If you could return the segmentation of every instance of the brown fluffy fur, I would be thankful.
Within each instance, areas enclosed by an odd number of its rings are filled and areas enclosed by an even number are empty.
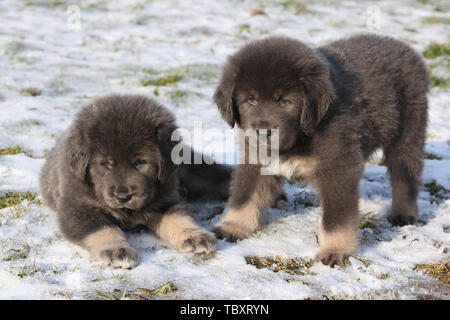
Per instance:
[[[423,163],[423,154],[427,117],[428,74],[421,57],[405,44],[391,38],[372,35],[361,35],[337,41],[316,49],[310,48],[298,40],[281,37],[273,37],[249,43],[228,59],[214,97],[224,121],[244,129],[278,129],[280,137],[280,170],[272,176],[260,176],[261,165],[241,164],[233,175],[228,209],[223,218],[215,227],[216,234],[229,240],[248,237],[257,227],[261,210],[267,208],[278,192],[281,178],[309,180],[316,189],[323,213],[321,225],[321,244],[316,258],[329,265],[340,264],[356,250],[358,222],[358,185],[363,173],[365,160],[377,149],[383,148],[393,191],[393,203],[387,219],[394,225],[413,224],[418,216],[416,201]]]
[[[139,226],[143,226],[153,231],[161,238],[180,251],[209,252],[215,250],[216,240],[213,234],[197,225],[185,206],[179,192],[183,190],[188,199],[223,200],[227,198],[231,171],[229,167],[216,164],[174,165],[170,156],[175,143],[171,139],[171,134],[176,128],[174,117],[170,111],[149,98],[137,95],[110,95],[96,99],[81,109],[73,123],[50,152],[41,172],[40,185],[45,204],[57,213],[60,229],[66,239],[88,250],[93,257],[113,267],[132,268],[138,264],[138,253],[127,241],[123,230]]]

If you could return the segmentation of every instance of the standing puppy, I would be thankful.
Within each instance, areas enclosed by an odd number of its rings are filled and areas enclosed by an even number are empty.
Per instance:
[[[232,128],[235,124],[243,129],[279,129],[279,168],[274,167],[272,175],[260,175],[261,164],[241,164],[233,175],[227,211],[215,228],[216,234],[229,240],[247,238],[258,227],[261,211],[268,208],[280,191],[280,185],[284,178],[295,180],[308,179],[316,189],[323,213],[319,234],[320,246],[316,259],[329,265],[342,264],[357,248],[359,181],[362,177],[365,161],[376,149],[383,148],[391,181],[393,199],[388,218],[393,225],[414,224],[418,213],[416,201],[423,163],[424,143],[427,120],[427,94],[429,83],[427,70],[420,56],[404,43],[390,38],[371,35],[359,35],[312,50],[300,41],[283,37],[272,37],[249,43],[228,59],[214,97],[223,118]]]

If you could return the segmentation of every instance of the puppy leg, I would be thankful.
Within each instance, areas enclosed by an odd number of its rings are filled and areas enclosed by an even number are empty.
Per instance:
[[[147,225],[150,230],[154,231],[157,236],[168,243],[174,248],[181,252],[210,253],[215,251],[217,243],[217,239],[215,238],[214,234],[199,226],[189,214],[185,206],[181,204],[177,204],[164,213],[150,213],[147,218]]]
[[[224,238],[228,241],[234,241],[249,237],[256,229],[259,225],[261,211],[277,203],[277,198],[280,194],[280,186],[282,179],[276,176],[260,175],[260,166],[254,165],[241,165],[236,170],[232,177],[230,198],[227,205],[227,210],[221,221],[214,226],[214,233],[220,238]]]
[[[426,102],[422,103],[424,104],[416,106],[414,112],[410,112],[405,118],[404,128],[400,136],[395,143],[384,150],[386,161],[391,182],[392,192],[392,205],[387,219],[394,225],[401,225],[414,224],[417,218],[418,213],[417,202],[418,188],[420,184],[423,165],[424,146],[426,122]]]
[[[137,251],[128,243],[123,232],[98,209],[88,207],[78,208],[67,199],[64,206],[57,211],[60,229],[66,239],[80,246],[89,252],[91,256],[109,266],[120,268],[134,268],[138,263],[139,259]]]
[[[418,183],[411,179],[391,179],[392,195],[392,204],[388,214],[388,220],[392,225],[397,226],[401,226],[415,223],[418,215],[418,210],[416,201],[418,192]]]
[[[318,193],[323,213],[321,224],[319,231],[319,241],[320,245],[318,254],[316,256],[315,260],[331,266],[338,265],[343,266],[346,259],[355,252],[359,242],[357,234],[359,218],[358,204],[359,198],[358,186],[362,173],[363,165],[357,165],[356,168],[343,170],[338,168],[341,172],[332,171],[325,174],[318,183]]]
[[[93,257],[107,265],[112,267],[130,269],[137,266],[139,259],[137,251],[128,243],[123,232],[117,227],[109,226],[105,226],[100,229],[85,237],[82,241],[82,247],[88,250]]]
[[[215,163],[211,164],[207,164],[202,159],[202,163],[198,164],[184,164],[180,165],[179,170],[180,183],[184,190],[185,198],[189,201],[227,201],[229,194],[229,188],[232,171],[232,167]],[[193,160],[196,153],[192,152],[192,158]],[[202,157],[206,157],[206,155],[202,155]],[[211,159],[208,163],[211,163]]]

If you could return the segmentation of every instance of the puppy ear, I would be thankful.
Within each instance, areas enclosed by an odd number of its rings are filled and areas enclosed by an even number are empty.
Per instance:
[[[171,125],[162,125],[156,130],[157,142],[161,157],[158,166],[158,173],[157,177],[160,184],[164,184],[170,177],[175,171],[177,167],[174,163],[171,158],[171,154],[172,150],[178,142],[171,140],[172,131],[176,130],[176,127]]]
[[[224,67],[222,74],[219,84],[215,91],[213,98],[217,105],[223,119],[233,128],[236,121],[239,125],[239,116],[233,97],[235,86],[236,71],[234,66],[229,63]]]
[[[88,184],[89,182],[89,174],[88,170],[89,158],[89,151],[86,146],[81,129],[80,129],[75,126],[68,131],[68,135],[66,147],[66,154],[68,157],[70,169],[73,174],[83,183]]]
[[[301,73],[300,80],[304,88],[306,98],[302,107],[302,110],[300,118],[300,126],[306,135],[311,135],[315,126],[317,126],[325,115],[330,105],[335,99],[335,94],[334,87],[330,79],[329,71],[327,65],[321,61],[319,63],[315,63],[304,67]]]

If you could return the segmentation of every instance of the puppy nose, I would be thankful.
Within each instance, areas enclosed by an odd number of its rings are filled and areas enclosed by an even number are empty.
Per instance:
[[[125,203],[129,201],[132,197],[132,195],[127,193],[115,193],[115,196],[117,200],[121,203]]]

